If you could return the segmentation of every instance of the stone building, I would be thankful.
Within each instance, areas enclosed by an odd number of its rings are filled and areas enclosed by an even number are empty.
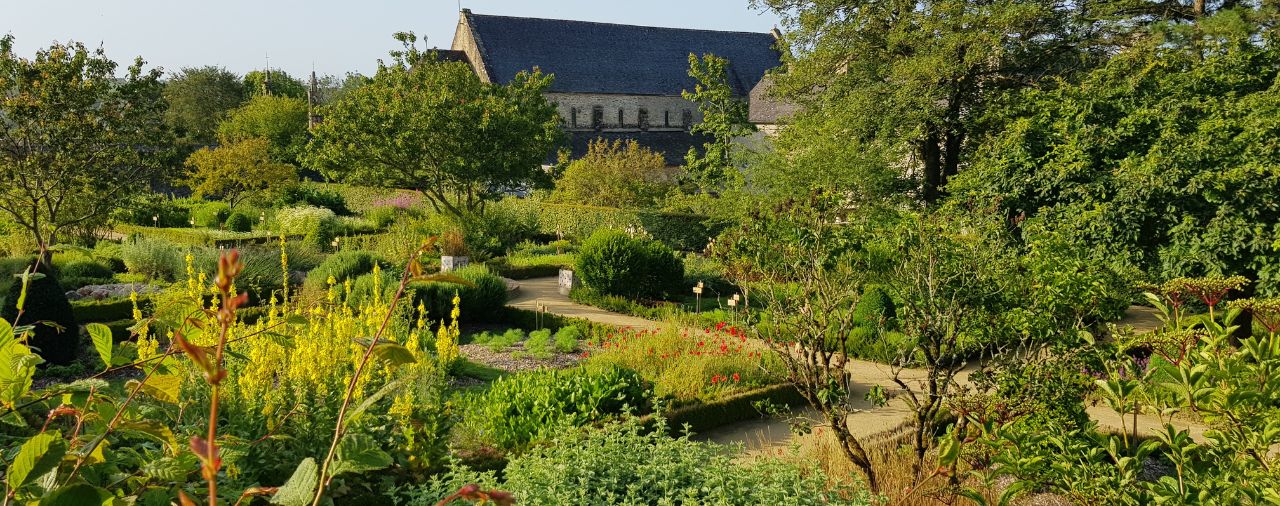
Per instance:
[[[452,43],[450,57],[462,52],[481,80],[505,84],[519,72],[536,68],[555,77],[546,97],[557,105],[574,157],[585,153],[588,143],[596,138],[631,140],[662,154],[670,165],[680,165],[690,147],[700,147],[707,139],[689,132],[692,125],[701,120],[697,105],[681,98],[682,91],[695,89],[696,81],[688,76],[688,55],[714,54],[729,60],[729,83],[737,96],[747,100],[768,71],[782,64],[775,44],[778,34],[663,28],[577,21],[483,15],[462,10]]]

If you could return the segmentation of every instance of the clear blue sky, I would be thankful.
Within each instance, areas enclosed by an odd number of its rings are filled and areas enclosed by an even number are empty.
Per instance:
[[[190,66],[219,65],[238,73],[262,68],[269,54],[271,66],[300,77],[314,68],[320,74],[342,75],[350,70],[369,74],[396,44],[390,34],[407,29],[429,37],[429,45],[448,48],[457,22],[458,0],[0,0],[0,32],[15,35],[16,51],[27,57],[53,41],[77,40],[92,46],[103,45],[108,55],[124,67],[139,54],[152,65],[171,71]],[[462,0],[461,5],[478,13],[721,30],[767,31],[779,21],[774,14],[750,9],[748,0]]]

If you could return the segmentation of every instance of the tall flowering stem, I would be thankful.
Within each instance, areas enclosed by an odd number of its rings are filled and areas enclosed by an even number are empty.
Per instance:
[[[419,260],[422,254],[431,249],[435,242],[434,237],[416,251],[404,271],[397,291],[387,306],[387,312],[377,332],[372,338],[348,384],[343,402],[338,413],[330,448],[324,459],[319,476],[319,481],[313,501],[314,506],[319,506],[329,479],[328,473],[339,443],[345,432],[345,419],[360,379],[394,314],[394,309],[404,294],[409,281],[424,278],[423,270]]]
[[[237,308],[248,301],[248,293],[233,295],[235,278],[242,272],[244,265],[235,249],[220,255],[214,286],[220,296],[221,305],[212,313],[219,325],[218,339],[212,358],[204,348],[192,343],[179,334],[174,337],[178,345],[204,373],[205,380],[211,387],[210,398],[209,421],[206,437],[192,436],[190,446],[201,462],[201,472],[208,485],[208,502],[210,506],[217,504],[217,474],[221,466],[216,439],[219,404],[219,390],[221,382],[228,375],[223,365],[229,331],[235,320]]]

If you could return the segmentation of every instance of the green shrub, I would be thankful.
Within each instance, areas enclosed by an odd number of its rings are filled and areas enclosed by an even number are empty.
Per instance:
[[[298,185],[280,190],[275,206],[284,208],[291,207],[317,207],[327,209],[338,215],[350,215],[351,212],[344,197],[341,193],[304,185]]]
[[[411,307],[416,308],[420,305],[426,308],[428,320],[438,321],[446,318],[452,309],[452,300],[456,292],[460,299],[461,320],[466,321],[486,321],[505,305],[507,296],[506,282],[501,278],[491,273],[488,268],[482,265],[471,265],[449,273],[469,282],[472,286],[454,283],[440,282],[411,282],[407,288],[411,293]]]
[[[252,231],[254,220],[255,219],[240,211],[236,211],[228,216],[224,224],[225,229],[236,232],[248,232]]]
[[[55,365],[68,365],[75,361],[79,346],[78,326],[73,309],[53,271],[46,266],[42,266],[38,272],[45,275],[39,279],[32,280],[27,287],[24,309],[19,324],[28,324],[36,322],[46,322],[36,326],[29,343],[48,362]],[[10,284],[4,296],[4,303],[0,310],[0,317],[10,322],[17,321],[18,315],[17,302],[23,289],[23,284],[19,281]]]
[[[76,319],[79,323],[102,322],[110,322],[132,318],[133,302],[127,298],[115,298],[99,300],[79,300],[70,302]],[[145,299],[140,299],[139,304],[145,306]]]
[[[635,298],[662,299],[674,292],[683,279],[683,265],[680,259],[666,246],[656,241],[631,237],[623,232],[607,229],[596,232],[582,246],[578,255],[577,272],[585,286],[604,294]]]
[[[863,291],[862,295],[856,306],[853,317],[856,323],[862,326],[869,326],[891,330],[896,328],[896,306],[887,291],[879,285],[868,285]]]
[[[374,303],[375,292],[385,304],[393,296],[400,282],[397,274],[388,270],[381,270],[376,273],[372,272],[360,275],[352,281],[350,294],[346,297],[346,301],[349,306],[358,309],[363,306]],[[343,290],[343,286],[338,286],[339,293]],[[376,285],[380,290],[375,291]]]
[[[395,222],[405,210],[394,206],[380,206],[371,209],[363,215],[364,217],[373,223],[376,228],[383,229]]]
[[[114,272],[125,272],[126,268],[123,261],[122,252],[123,247],[120,243],[103,240],[94,245],[93,257],[100,262],[107,266]]]
[[[78,260],[63,265],[58,268],[59,275],[64,278],[69,277],[92,278],[103,278],[110,279],[114,273],[110,268],[98,262],[94,261]]]
[[[221,202],[203,202],[191,206],[190,210],[191,214],[191,219],[194,220],[196,226],[210,228],[220,228],[230,216],[230,207],[227,203]]]
[[[311,206],[280,209],[275,215],[275,219],[279,233],[291,236],[304,236],[318,229],[325,223],[336,223],[336,216],[334,212],[326,208]]]
[[[510,329],[501,334],[494,334],[487,331],[476,335],[473,339],[473,343],[486,346],[494,353],[500,352],[521,341],[525,338],[525,332],[519,329]]]
[[[129,272],[143,275],[150,279],[173,281],[185,274],[185,266],[178,247],[166,241],[142,238],[124,244],[121,250],[122,259]]]
[[[714,443],[694,441],[687,435],[675,438],[666,435],[666,430],[654,431],[638,420],[631,419],[605,426],[602,430],[568,431],[549,444],[513,458],[503,471],[504,481],[498,480],[493,473],[482,473],[458,467],[434,476],[407,490],[404,503],[410,506],[431,506],[467,484],[479,484],[482,488],[509,491],[520,505],[547,506],[679,504],[801,506],[875,504],[864,486],[834,484],[815,462],[798,463],[767,457],[740,459],[726,447]]]
[[[583,336],[581,331],[576,327],[571,326],[561,328],[555,333],[554,340],[554,347],[557,352],[562,353],[572,353],[578,349],[579,343]]]
[[[605,367],[589,371],[582,368],[559,370],[544,370],[507,376],[494,381],[488,390],[474,400],[470,415],[473,426],[487,443],[504,450],[520,448],[532,442],[547,439],[565,429],[580,426],[622,413],[625,409],[648,410],[647,387],[634,371],[613,367]]]
[[[189,227],[190,214],[189,201],[168,199],[162,195],[149,194],[132,201],[128,206],[120,207],[112,216],[116,222],[149,227]]]
[[[339,287],[346,281],[368,273],[372,272],[375,265],[380,265],[384,271],[390,269],[390,264],[373,252],[357,250],[355,251],[341,251],[328,257],[308,273],[304,285],[304,289],[311,291],[327,289],[329,277],[333,278]]]
[[[536,217],[537,232],[545,236],[554,237],[558,234],[566,237],[583,240],[602,228],[624,230],[631,227],[643,231],[648,235],[674,249],[684,251],[702,251],[711,239],[726,226],[701,215],[670,213],[639,209],[625,209],[564,204],[550,204],[527,198],[503,200],[504,204]]]
[[[525,350],[531,355],[537,358],[544,359],[549,358],[552,353],[552,332],[548,329],[541,329],[528,333],[529,336],[524,345]]]

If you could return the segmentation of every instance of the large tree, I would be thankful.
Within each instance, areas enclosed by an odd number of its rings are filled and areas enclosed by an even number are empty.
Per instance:
[[[164,96],[169,106],[165,117],[166,121],[183,142],[195,144],[210,144],[214,142],[218,125],[232,109],[239,107],[244,101],[245,89],[238,76],[221,67],[208,66],[196,68],[184,68],[165,83]]]
[[[295,183],[297,178],[296,170],[292,165],[273,161],[270,155],[270,142],[260,138],[249,138],[213,148],[204,148],[192,154],[187,160],[186,165],[189,170],[186,181],[197,197],[216,197],[225,200],[232,209],[238,204],[261,193]]]
[[[100,223],[111,211],[126,204],[134,193],[145,189],[148,181],[162,167],[163,149],[171,143],[165,123],[160,69],[143,70],[144,61],[137,59],[122,80],[115,77],[116,63],[107,58],[103,49],[90,50],[80,43],[55,44],[37,52],[34,58],[22,58],[14,53],[12,36],[0,37],[0,182],[0,211],[8,214],[13,221],[30,232],[43,251],[58,241],[60,233],[71,227],[83,227]]]
[[[246,98],[250,98],[262,95],[268,95],[301,99],[306,99],[307,89],[302,81],[293,77],[283,70],[273,69],[266,71],[257,70],[248,72],[243,80]]]
[[[634,140],[625,143],[621,141],[610,142],[600,139],[590,143],[587,153],[581,158],[570,163],[558,181],[550,198],[556,202],[620,208],[643,208],[656,206],[661,199],[675,189],[678,169],[668,167],[662,155],[641,146]]]
[[[221,143],[233,143],[249,139],[266,139],[270,144],[272,159],[278,162],[296,164],[303,152],[308,141],[308,104],[302,99],[269,95],[259,95],[251,99],[243,106],[230,112],[226,120],[219,125],[217,132]]]
[[[373,79],[321,111],[325,119],[313,131],[314,138],[309,147],[309,165],[336,179],[385,186],[420,190],[437,210],[457,215],[483,209],[484,203],[506,191],[549,183],[549,175],[540,167],[561,137],[557,110],[542,94],[552,80],[538,72],[520,73],[508,85],[482,83],[467,63],[438,61],[431,52],[417,50],[413,33],[396,34],[405,50],[393,52],[391,63],[381,63]]]
[[[985,107],[1012,89],[1024,88],[1079,62],[1075,6],[1056,0],[1006,0],[987,2],[959,0],[759,0],[782,15],[787,31],[783,39],[785,70],[777,76],[777,92],[805,106],[806,113],[781,135],[795,139],[784,142],[801,157],[813,146],[830,151],[823,155],[846,163],[828,165],[823,171],[881,173],[891,168],[911,184],[913,196],[929,204],[936,201],[948,179],[961,170],[975,137],[981,137]],[[820,139],[837,134],[840,144],[805,142],[807,136]]]
[[[1012,218],[1035,220],[1088,246],[1098,259],[1140,268],[1156,278],[1236,273],[1258,281],[1261,291],[1280,293],[1280,165],[1280,51],[1232,13],[1225,13],[1223,18],[1202,23],[1197,29],[1203,36],[1202,42],[1184,47],[1157,37],[1122,53],[1078,83],[1064,83],[1049,90],[1029,91],[1010,102],[1008,127],[981,150],[971,171],[958,178],[952,188],[956,199],[995,203]]]

